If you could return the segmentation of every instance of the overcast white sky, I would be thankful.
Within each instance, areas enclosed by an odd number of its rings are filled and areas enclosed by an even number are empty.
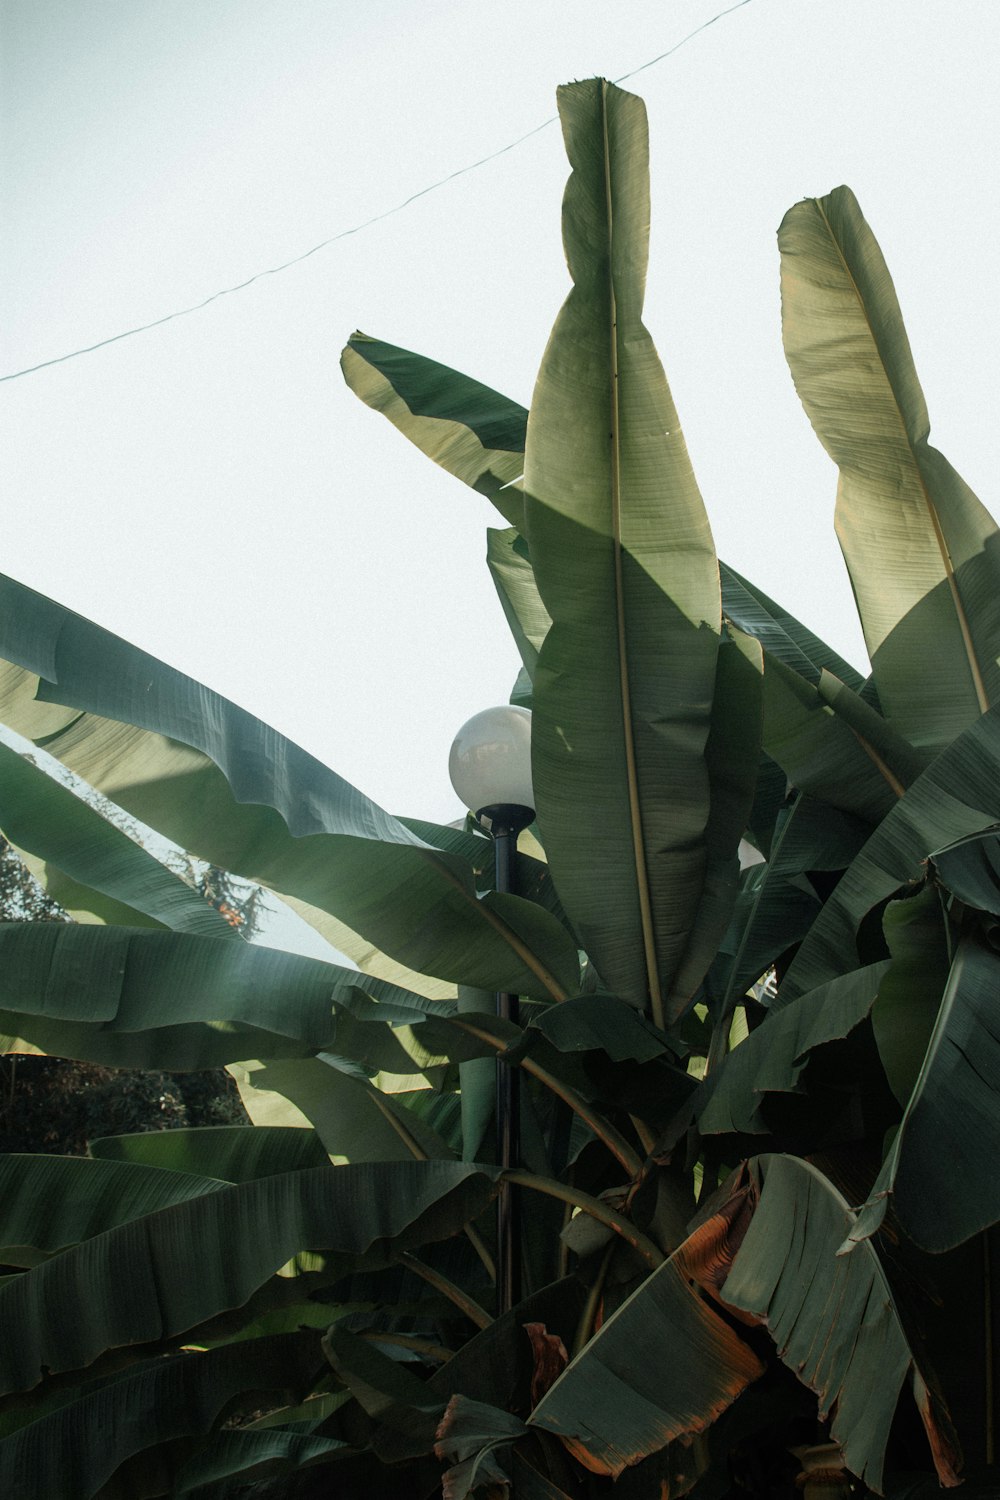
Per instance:
[[[338,352],[354,327],[454,364],[528,404],[544,342],[567,287],[558,216],[567,163],[554,125],[516,149],[292,269],[161,328],[2,386],[3,571],[78,610],[221,691],[290,735],[393,811],[446,819],[459,813],[445,770],[452,733],[475,710],[506,698],[517,664],[482,557],[493,509],[432,466],[342,386]],[[1,0],[4,220],[1,374],[34,364],[188,305],[389,208],[433,181],[503,146],[553,114],[556,84],[597,74],[617,78],[666,50],[724,6],[722,0],[461,0]],[[862,665],[863,649],[832,528],[835,474],[802,414],[781,355],[775,229],[790,203],[849,182],[882,244],[896,283],[932,414],[932,438],[996,512],[998,355],[998,0],[753,0],[626,84],[646,98],[651,129],[653,226],[647,317],[670,379],[721,553]]]

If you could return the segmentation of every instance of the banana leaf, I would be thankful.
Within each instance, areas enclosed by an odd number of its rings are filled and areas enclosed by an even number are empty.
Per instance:
[[[314,1058],[273,1060],[249,1071],[250,1089],[263,1088],[288,1098],[313,1126],[329,1156],[339,1163],[423,1159],[453,1159],[454,1153],[429,1124],[405,1106],[405,1096],[381,1092],[358,1067],[323,1053]]]
[[[825,669],[857,692],[864,686],[862,675],[843,658],[780,605],[726,563],[720,562],[723,613],[736,627],[758,639],[767,654],[795,670],[799,675],[815,685]]]
[[[768,1127],[759,1110],[769,1092],[795,1092],[813,1049],[845,1037],[869,1015],[892,964],[888,960],[840,977],[800,997],[779,1011],[773,1012],[728,1055],[699,1092],[697,1116],[701,1133],[768,1133]]]
[[[227,1186],[115,1227],[35,1267],[0,1288],[0,1312],[6,1336],[0,1352],[0,1393],[31,1390],[44,1375],[84,1369],[108,1349],[134,1348],[176,1337],[228,1309],[242,1307],[279,1269],[300,1252],[355,1256],[447,1238],[484,1210],[495,1191],[495,1169],[452,1162],[410,1161],[319,1168]]]
[[[227,870],[329,911],[409,967],[457,981],[559,998],[577,988],[578,956],[569,936],[549,914],[515,896],[476,893],[473,868],[461,857],[428,844],[319,762],[238,707],[112,635],[8,579],[0,579],[0,655],[12,663],[1,687],[11,727],[22,734],[35,709],[26,695],[32,673],[38,673],[37,695],[82,711],[45,737],[45,749],[120,806],[178,844]]]
[[[555,883],[580,940],[608,987],[641,1008],[649,1006],[658,1025],[678,1003],[672,992],[705,883],[711,791],[705,760],[721,624],[718,568],[707,521],[662,368],[641,319],[649,224],[646,122],[642,101],[600,80],[560,88],[558,99],[572,172],[564,200],[564,242],[574,285],[553,329],[536,384],[525,450],[525,531],[540,595],[552,619],[535,673],[532,755],[538,817]],[[734,857],[742,827],[731,833]]]
[[[819,439],[840,469],[836,526],[857,599],[878,693],[886,717],[918,750],[930,755],[944,747],[1000,698],[1000,535],[993,520],[945,458],[928,443],[929,421],[895,293],[881,251],[850,189],[841,187],[825,197],[801,201],[788,212],[780,228],[784,348],[796,387]]]
[[[318,1332],[294,1333],[199,1353],[182,1353],[129,1368],[0,1440],[0,1489],[19,1500],[52,1500],[53,1495],[72,1495],[75,1500],[88,1500],[99,1493],[110,1500],[132,1500],[138,1490],[115,1483],[115,1471],[141,1453],[147,1478],[157,1472],[175,1494],[171,1480],[190,1454],[194,1442],[177,1444],[179,1439],[206,1439],[236,1400],[285,1402],[302,1397],[315,1383],[324,1366]],[[312,1456],[340,1447],[335,1440],[314,1439],[296,1445]],[[254,1444],[265,1452],[296,1451],[296,1446],[273,1441]],[[166,1493],[165,1489],[143,1487],[138,1493]]]
[[[0,1264],[29,1268],[75,1244],[168,1206],[220,1190],[227,1184],[217,1173],[198,1175],[126,1161],[101,1161],[55,1155],[1,1154],[0,1159]]]
[[[903,887],[923,877],[923,863],[935,850],[959,838],[985,829],[1000,820],[1000,710],[994,709],[981,717],[933,761],[889,812],[850,865],[809,932],[779,988],[778,1004],[782,1004],[857,965],[859,961],[856,936],[864,916]]]
[[[701,1293],[701,1285],[711,1285],[719,1262],[731,1254],[730,1240],[744,1203],[739,1196],[727,1202],[609,1317],[538,1403],[528,1420],[531,1427],[558,1435],[574,1456],[590,1470],[617,1478],[625,1468],[636,1464],[678,1438],[703,1431],[765,1369],[755,1353]]]
[[[316,1133],[311,1129],[249,1128],[243,1126],[190,1127],[94,1138],[88,1144],[89,1156],[104,1161],[136,1163],[169,1172],[209,1175],[230,1182],[238,1182],[325,1165],[328,1158]]]
[[[960,1458],[947,1412],[925,1381],[910,1345],[878,1256],[867,1241],[850,1257],[835,1253],[855,1221],[843,1197],[815,1167],[795,1157],[764,1155],[751,1163],[753,1215],[721,1290],[726,1303],[762,1322],[774,1339],[780,1359],[818,1395],[820,1419],[829,1418],[831,1438],[840,1445],[847,1467],[872,1489],[881,1494],[886,1448],[901,1391],[909,1383],[926,1431],[940,1484],[958,1484]]]
[[[17,850],[47,863],[44,869],[31,862],[32,871],[57,903],[75,914],[78,908],[87,918],[191,932],[231,940],[239,937],[234,927],[187,883],[107,817],[101,807],[48,773],[44,764],[0,741],[0,827]]]
[[[960,940],[922,1065],[903,1117],[869,1201],[849,1237],[853,1243],[867,1238],[881,1226],[890,1200],[901,1228],[922,1248],[936,1254],[949,1250],[1000,1220],[1000,1192],[995,1165],[1000,1145],[1000,1044],[996,1020],[996,1004],[1000,974],[1000,955],[979,935],[971,933]]]
[[[910,745],[849,687],[824,669],[814,685],[778,658],[765,653],[763,746],[767,754],[783,768],[792,786],[875,825],[881,820],[924,767]]]
[[[407,1015],[423,1015],[417,997],[384,982],[323,961],[244,943],[224,943],[191,933],[68,924],[5,923],[0,928],[0,1026],[58,1055],[77,1056],[118,1066],[145,1066],[184,1070],[205,1069],[252,1056],[306,1057],[324,1048],[346,1051],[376,1070],[418,1073],[441,1059],[382,1024],[359,1033],[349,1011],[336,1009],[355,990],[376,1005],[398,1003]],[[445,1015],[455,1008],[440,1002]]]
[[[487,561],[503,610],[528,677],[533,683],[539,651],[552,622],[540,597],[524,539],[513,529],[505,531],[487,528]]]
[[[511,524],[522,530],[523,510],[521,496],[513,484],[522,474],[527,413],[522,407],[459,372],[360,333],[353,334],[342,354],[341,367],[348,386],[370,407],[386,416],[400,431],[443,468],[492,501]]]

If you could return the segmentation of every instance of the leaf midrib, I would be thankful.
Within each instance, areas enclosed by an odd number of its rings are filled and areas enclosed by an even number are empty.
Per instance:
[[[607,105],[608,83],[604,79],[601,93],[605,198],[607,222],[607,268],[610,355],[611,499],[616,626],[627,786],[647,981],[654,1024],[662,1029],[665,1025],[664,1007],[657,966],[650,894],[642,825],[633,731],[624,602],[621,520],[621,442],[620,435],[617,309],[613,265],[614,220],[611,187],[611,171]]]

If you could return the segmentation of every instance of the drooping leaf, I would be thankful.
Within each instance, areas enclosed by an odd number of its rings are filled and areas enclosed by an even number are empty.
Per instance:
[[[764,1368],[750,1347],[714,1309],[699,1287],[712,1285],[717,1259],[730,1256],[734,1223],[738,1228],[742,1201],[737,1197],[685,1242],[615,1312],[565,1370],[532,1413],[529,1425],[556,1434],[588,1469],[614,1477],[680,1436],[699,1432],[709,1425]]]
[[[182,1353],[131,1367],[0,1440],[0,1491],[19,1500],[50,1500],[58,1494],[86,1500],[99,1493],[123,1500],[137,1491],[115,1486],[115,1471],[133,1457],[164,1446],[151,1461],[166,1466],[166,1475],[180,1466],[190,1448],[172,1446],[181,1438],[204,1439],[237,1396],[284,1401],[299,1399],[313,1386],[323,1366],[319,1335],[314,1332],[289,1334],[200,1353]],[[318,1440],[311,1451],[331,1451],[331,1444]],[[276,1454],[282,1445],[264,1443],[257,1446]]]
[[[82,1057],[119,1066],[189,1069],[214,1067],[254,1055],[300,1057],[343,1046],[353,1056],[354,1021],[336,1006],[353,994],[407,1004],[408,991],[323,961],[244,943],[224,943],[191,933],[68,924],[0,923],[0,1013],[8,1030],[21,1033],[57,1055]],[[386,1024],[365,1033],[365,1043],[378,1045],[371,1065],[397,1072],[419,1072],[427,1063],[427,1054],[414,1058]]]
[[[527,413],[524,408],[459,372],[431,360],[356,332],[342,352],[341,367],[347,384],[364,403],[384,415],[429,458],[493,502],[513,526],[521,527],[522,498],[513,483],[522,473]]]
[[[996,1019],[1000,955],[976,934],[969,934],[960,941],[922,1064],[903,1117],[870,1200],[849,1237],[854,1241],[873,1234],[882,1222],[890,1197],[901,1227],[919,1246],[936,1254],[947,1251],[1000,1220],[1000,1193],[995,1166],[1000,1142],[1000,1032]]]
[[[240,1182],[281,1173],[325,1165],[328,1158],[318,1137],[313,1130],[270,1128],[248,1128],[244,1126],[182,1128],[96,1138],[89,1142],[89,1154],[95,1159],[136,1163],[172,1172],[214,1176],[229,1182]]]
[[[780,1357],[819,1397],[821,1419],[829,1417],[831,1438],[840,1444],[848,1468],[877,1492],[881,1492],[886,1445],[903,1385],[910,1384],[927,1433],[940,1483],[957,1484],[959,1459],[946,1411],[930,1393],[915,1360],[879,1259],[869,1242],[847,1257],[836,1253],[855,1220],[842,1196],[816,1168],[799,1158],[772,1155],[755,1158],[751,1167],[760,1192],[749,1226],[722,1287],[725,1302],[764,1323],[774,1340]]]
[[[850,189],[842,187],[823,198],[801,201],[788,212],[780,229],[784,347],[796,387],[820,440],[840,469],[836,524],[858,603],[880,700],[887,718],[920,750],[931,753],[944,747],[1000,697],[1000,535],[993,520],[945,458],[928,443],[929,420],[892,283],[878,245]]]
[[[779,1003],[786,1003],[796,996],[857,965],[856,935],[863,918],[877,905],[922,875],[922,864],[933,851],[965,835],[984,830],[1000,820],[1000,710],[994,709],[980,718],[933,761],[881,822],[843,876],[803,943],[780,988]]]
[[[323,1053],[316,1057],[291,1060],[273,1060],[250,1072],[250,1084],[288,1097],[314,1127],[327,1153],[338,1162],[412,1160],[415,1154],[406,1139],[412,1140],[425,1157],[447,1159],[454,1155],[431,1127],[399,1102],[399,1096],[382,1093],[359,1068],[337,1064],[337,1060]]]
[[[9,840],[21,850],[56,868],[57,879],[44,881],[51,897],[69,910],[79,905],[97,919],[123,921],[134,926],[149,925],[231,939],[239,937],[232,925],[193,888],[119,828],[77,791],[48,775],[43,765],[0,741],[0,826]]]
[[[300,1431],[277,1429],[258,1431],[236,1428],[214,1433],[210,1448],[185,1462],[176,1475],[173,1492],[175,1496],[212,1494],[213,1500],[219,1500],[230,1491],[220,1487],[227,1480],[235,1486],[291,1474],[300,1469],[326,1463],[345,1455],[345,1445],[336,1439]]]
[[[27,681],[38,672],[37,695],[81,711],[45,739],[45,747],[63,763],[128,811],[184,848],[222,867],[338,917],[405,965],[456,981],[558,997],[577,988],[577,952],[561,924],[532,903],[504,894],[478,895],[473,870],[462,856],[427,843],[305,752],[225,699],[101,629],[9,579],[0,579],[0,655],[16,665],[6,670],[3,688],[11,726],[23,734],[27,718],[15,716]]]
[[[707,521],[662,369],[641,317],[649,222],[646,123],[642,101],[600,80],[563,87],[557,95],[573,172],[564,198],[564,241],[574,285],[553,330],[536,385],[525,452],[525,530],[539,592],[553,621],[539,656],[534,685],[533,776],[539,819],[556,885],[584,947],[609,987],[662,1022],[705,879],[710,787],[705,760],[721,620],[718,571]]]
[[[453,1162],[398,1161],[314,1169],[228,1186],[117,1227],[28,1271],[0,1289],[0,1314],[7,1334],[0,1352],[0,1391],[30,1390],[46,1368],[52,1373],[85,1368],[106,1349],[157,1342],[192,1329],[225,1309],[240,1307],[297,1252],[310,1251],[360,1256],[379,1246],[419,1244],[451,1235],[483,1210],[495,1190],[492,1169]]]
[[[226,1183],[215,1173],[197,1175],[135,1163],[90,1160],[86,1158],[39,1154],[1,1154],[0,1159],[0,1264],[30,1267],[75,1244],[170,1205],[220,1190]]]

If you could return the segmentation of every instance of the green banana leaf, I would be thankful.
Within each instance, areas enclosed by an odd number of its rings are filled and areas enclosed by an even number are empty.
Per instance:
[[[405,1107],[405,1096],[382,1093],[358,1067],[323,1053],[314,1058],[273,1060],[249,1071],[250,1088],[272,1091],[290,1100],[313,1126],[327,1153],[338,1163],[423,1159],[453,1159],[455,1153],[419,1115]]]
[[[909,744],[849,687],[824,669],[814,685],[779,658],[764,653],[764,721],[762,739],[765,752],[782,768],[793,786],[875,826],[922,771],[923,764]]]
[[[959,1457],[947,1412],[925,1383],[911,1348],[878,1256],[867,1241],[850,1257],[836,1254],[854,1222],[854,1214],[830,1182],[810,1163],[793,1157],[766,1155],[752,1161],[751,1219],[721,1290],[726,1303],[763,1323],[773,1338],[780,1358],[818,1396],[820,1419],[830,1418],[830,1435],[840,1446],[849,1470],[876,1492],[881,1493],[886,1446],[903,1385],[909,1383],[927,1434],[940,1483],[957,1484]]]
[[[444,469],[492,501],[511,524],[522,530],[523,510],[521,496],[513,484],[522,474],[527,413],[522,407],[459,372],[357,332],[342,352],[341,367],[347,384],[365,404],[386,416],[399,430]]]
[[[190,1070],[211,1068],[252,1056],[305,1057],[324,1049],[340,1050],[375,1070],[418,1073],[443,1060],[406,1035],[392,1033],[390,1016],[423,1017],[420,998],[384,982],[323,961],[245,943],[224,943],[191,933],[68,924],[0,923],[0,1027],[60,1056],[77,1056],[114,1065]],[[337,1008],[355,992],[376,1007],[370,1018],[381,1023],[359,1029],[350,1011]],[[426,1006],[440,1005],[444,1017],[454,1014],[454,1004],[425,1001]],[[380,1015],[380,1005],[403,1007]]]
[[[326,1165],[327,1154],[313,1129],[225,1127],[189,1127],[95,1138],[88,1143],[90,1157],[104,1161],[135,1163],[168,1172],[208,1175],[233,1183]]]
[[[758,639],[767,654],[789,666],[809,682],[817,683],[822,670],[828,671],[858,693],[864,684],[861,674],[843,658],[786,610],[726,563],[720,561],[720,570],[723,613],[736,627]]]
[[[74,1245],[168,1206],[217,1191],[227,1185],[216,1173],[199,1175],[124,1161],[101,1161],[53,1155],[1,1154],[0,1159],[0,1264],[29,1268]]]
[[[24,699],[24,673],[38,672],[37,695],[83,710],[45,739],[45,748],[98,790],[182,847],[230,871],[331,912],[402,963],[456,981],[559,998],[578,987],[577,951],[562,925],[532,903],[504,894],[477,895],[472,867],[459,855],[430,845],[307,754],[236,706],[110,634],[8,579],[0,579],[0,655],[16,665],[6,673],[8,714]],[[26,717],[7,721],[22,734],[32,709]]]
[[[109,1500],[130,1500],[137,1493],[178,1493],[170,1482],[190,1454],[195,1440],[209,1436],[236,1400],[285,1402],[303,1397],[315,1383],[324,1365],[318,1332],[288,1334],[200,1353],[182,1353],[131,1367],[68,1400],[66,1404],[0,1440],[0,1490],[21,1500],[51,1500],[56,1494],[86,1500],[99,1494]],[[116,1470],[138,1455],[145,1455],[145,1477],[157,1472],[165,1488],[152,1491],[130,1487],[124,1475],[115,1480]],[[314,1456],[341,1446],[334,1440],[301,1439],[298,1445],[271,1441],[256,1445],[259,1452],[277,1454],[285,1450]]]
[[[965,835],[981,831],[1000,820],[1000,710],[990,710],[964,732],[921,774],[878,826],[839,882],[807,936],[779,988],[778,1004],[785,1004],[798,995],[855,966],[859,963],[856,936],[863,917],[901,888],[923,877],[922,863],[937,849]]]
[[[52,1374],[84,1369],[108,1349],[134,1348],[179,1336],[227,1309],[242,1307],[291,1257],[303,1251],[354,1256],[446,1238],[482,1212],[495,1192],[495,1169],[453,1162],[413,1160],[319,1168],[227,1186],[113,1228],[35,1267],[0,1288],[0,1312],[6,1335],[0,1354],[0,1393],[32,1390],[47,1371]]]
[[[228,939],[239,938],[235,928],[193,888],[109,819],[98,806],[48,773],[44,765],[0,741],[0,827],[17,850],[46,862],[47,870],[31,866],[54,900],[68,910],[83,909],[91,919],[121,921],[133,926],[149,925]]]
[[[880,700],[887,719],[919,750],[933,755],[1000,698],[1000,535],[991,517],[947,461],[928,443],[929,421],[891,279],[877,243],[850,189],[841,187],[825,197],[801,201],[788,212],[780,228],[784,348],[796,387],[819,439],[840,469],[836,524],[857,599]]]
[[[870,1013],[892,964],[888,960],[840,977],[800,997],[781,1010],[773,1012],[728,1055],[699,1092],[697,1119],[702,1134],[724,1133],[761,1134],[770,1131],[759,1110],[767,1094],[795,1092],[813,1049],[847,1036]]]
[[[533,682],[539,652],[551,623],[550,617],[540,597],[524,539],[515,529],[503,531],[487,528],[487,561],[503,610],[528,677]]]
[[[1000,829],[992,828],[981,834],[976,834],[933,852],[934,868],[941,883],[965,905],[982,912],[1000,916]]]
[[[233,1429],[215,1433],[210,1448],[187,1461],[175,1476],[173,1495],[206,1496],[218,1500],[231,1491],[219,1487],[227,1480],[233,1484],[233,1495],[238,1494],[237,1486],[290,1475],[299,1470],[346,1457],[345,1446],[339,1440],[307,1432],[276,1429],[260,1431]]]
[[[781,809],[773,832],[767,864],[744,871],[733,919],[706,980],[705,997],[716,1015],[726,1009],[807,934],[822,907],[814,880],[835,877],[849,865],[870,835],[869,824],[800,793],[791,806]]]
[[[685,949],[674,978],[675,997],[670,1006],[670,1018],[676,1020],[696,994],[716,956],[734,912],[740,889],[740,840],[752,814],[761,750],[764,715],[763,688],[763,655],[758,641],[728,627],[719,643],[709,733],[704,752],[710,787],[709,815],[704,831],[706,862],[700,900],[691,917]]]
[[[892,959],[889,972],[880,984],[878,997],[872,1011],[873,1034],[886,1079],[900,1107],[905,1110],[918,1078],[944,995],[951,962],[950,942],[939,891],[930,882],[908,899],[889,902],[883,918],[883,930]]]
[[[920,1071],[870,1200],[851,1233],[850,1241],[864,1240],[880,1227],[890,1200],[901,1228],[922,1248],[936,1254],[949,1250],[1000,1220],[1000,1192],[995,1165],[1000,1145],[1000,1044],[996,1021],[996,1005],[1000,972],[1000,955],[978,934],[968,934],[959,943]]]
[[[705,882],[711,791],[705,759],[721,624],[718,568],[707,521],[663,371],[641,317],[649,229],[647,121],[641,100],[598,79],[561,88],[557,96],[572,173],[563,202],[564,243],[574,285],[553,329],[536,384],[525,450],[525,531],[540,595],[552,619],[535,673],[532,754],[538,818],[556,886],[583,945],[608,987],[639,1007],[650,1007],[658,1024],[687,997],[672,994]],[[731,832],[733,857],[743,827]]]

